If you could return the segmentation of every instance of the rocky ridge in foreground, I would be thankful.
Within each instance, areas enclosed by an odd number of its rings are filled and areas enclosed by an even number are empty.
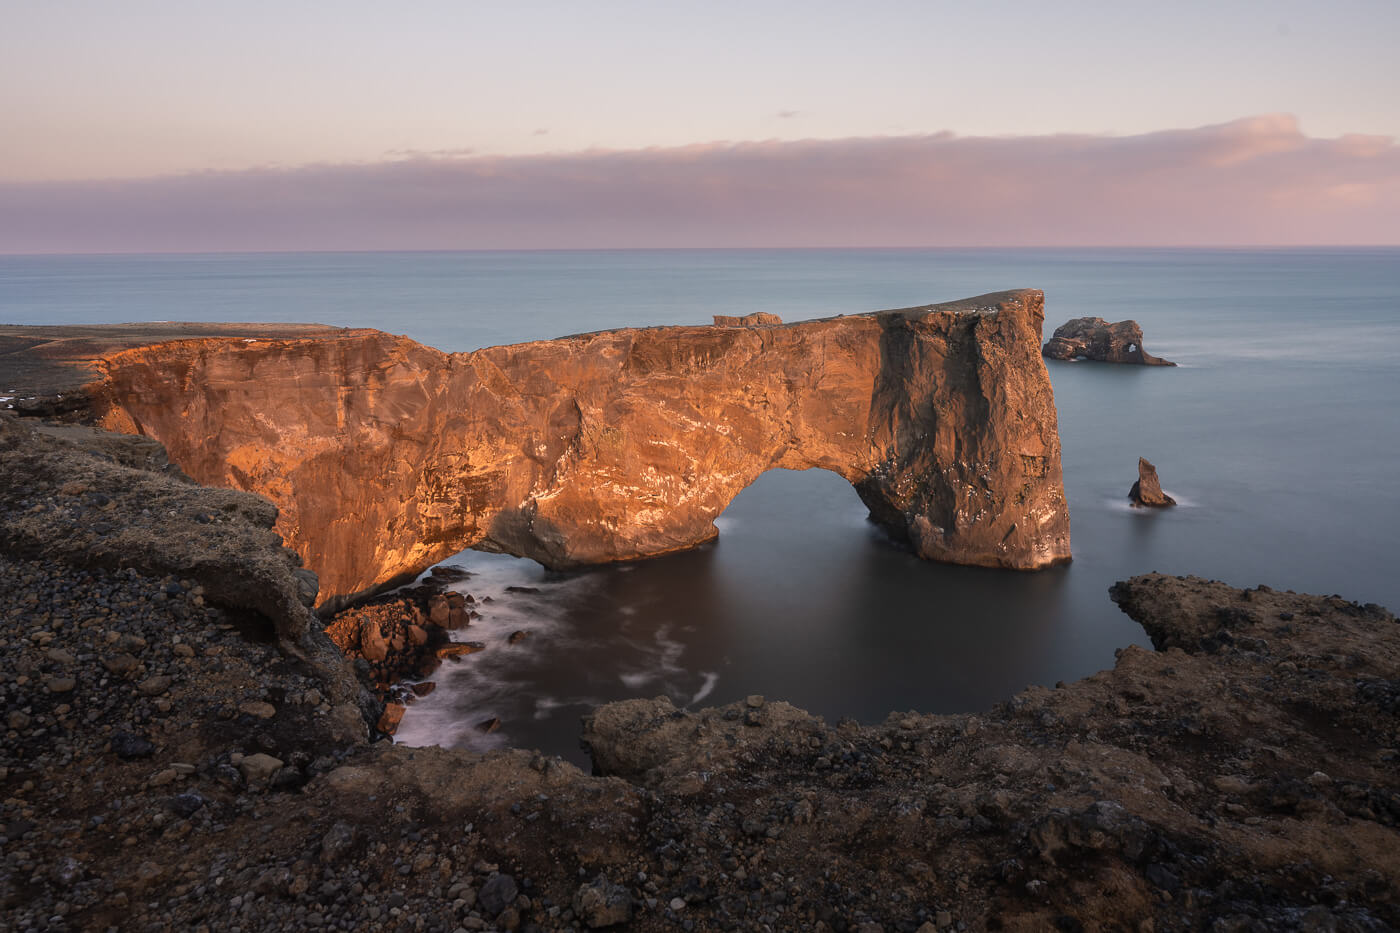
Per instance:
[[[723,708],[679,711],[664,699],[608,704],[590,716],[583,735],[604,777],[522,750],[483,754],[367,743],[366,717],[313,620],[299,634],[248,606],[219,601],[192,573],[237,556],[218,541],[237,534],[253,567],[293,569],[253,506],[242,506],[248,526],[203,524],[183,510],[230,494],[187,485],[177,508],[153,508],[107,492],[106,475],[147,490],[136,470],[74,446],[59,449],[10,424],[0,454],[4,476],[42,452],[47,471],[0,484],[5,599],[0,604],[0,846],[0,926],[16,930],[572,930],[627,923],[634,930],[936,931],[942,929],[1388,929],[1400,925],[1400,627],[1387,611],[1342,600],[1150,574],[1115,586],[1113,598],[1144,627],[1158,650],[1123,649],[1113,669],[1057,689],[1031,688],[979,716],[893,715],[881,725],[828,724],[786,704],[757,697]],[[168,521],[188,550],[183,565],[157,566],[135,538],[114,563],[91,524],[101,522],[159,539]],[[35,527],[71,543],[34,549]]]

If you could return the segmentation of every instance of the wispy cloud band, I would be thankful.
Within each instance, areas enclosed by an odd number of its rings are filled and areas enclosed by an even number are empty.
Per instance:
[[[1390,137],[1310,138],[1285,114],[1205,127],[1120,137],[1079,135],[1004,137],[917,136],[726,144],[520,157],[411,157],[371,164],[324,164],[106,181],[0,184],[0,252],[751,246],[1400,244],[1400,149]]]

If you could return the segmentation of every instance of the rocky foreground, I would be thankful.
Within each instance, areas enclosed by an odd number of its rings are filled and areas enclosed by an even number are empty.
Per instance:
[[[0,927],[9,930],[535,930],[540,929],[934,931],[942,929],[1383,930],[1400,923],[1400,627],[1387,611],[1338,599],[1149,574],[1117,585],[1111,596],[1145,628],[1157,650],[1123,649],[1114,669],[1057,689],[1033,688],[978,716],[893,715],[880,725],[828,724],[786,704],[757,697],[725,708],[684,711],[659,698],[600,707],[582,730],[602,777],[526,750],[478,754],[369,741],[381,711],[306,607],[308,579],[271,530],[271,512],[253,496],[193,486],[132,441],[83,435],[44,436],[0,417],[0,848]]]

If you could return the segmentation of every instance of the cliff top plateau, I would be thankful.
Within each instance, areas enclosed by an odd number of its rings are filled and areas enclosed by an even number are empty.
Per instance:
[[[275,339],[353,333],[347,329],[315,324],[158,322],[105,325],[69,325],[57,326],[0,324],[0,394],[10,406],[24,413],[49,414],[88,406],[86,389],[101,378],[98,360],[125,349],[177,340],[201,338]],[[65,407],[61,396],[72,399]]]

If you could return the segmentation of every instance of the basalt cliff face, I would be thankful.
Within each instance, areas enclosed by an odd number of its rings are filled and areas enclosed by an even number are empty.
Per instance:
[[[850,480],[876,520],[908,540],[924,559],[1032,570],[1070,559],[1070,539],[1053,394],[1040,353],[1043,293],[1022,289],[938,305],[796,323],[627,329],[451,354],[378,331],[348,331],[295,339],[200,338],[132,348],[97,361],[105,382],[93,394],[104,426],[158,438],[178,465],[201,482],[258,492],[278,504],[278,530],[320,576],[322,602],[335,606],[468,547],[507,552],[559,567],[632,559],[694,546],[716,535],[712,522],[741,490],[770,468],[825,468]]]

